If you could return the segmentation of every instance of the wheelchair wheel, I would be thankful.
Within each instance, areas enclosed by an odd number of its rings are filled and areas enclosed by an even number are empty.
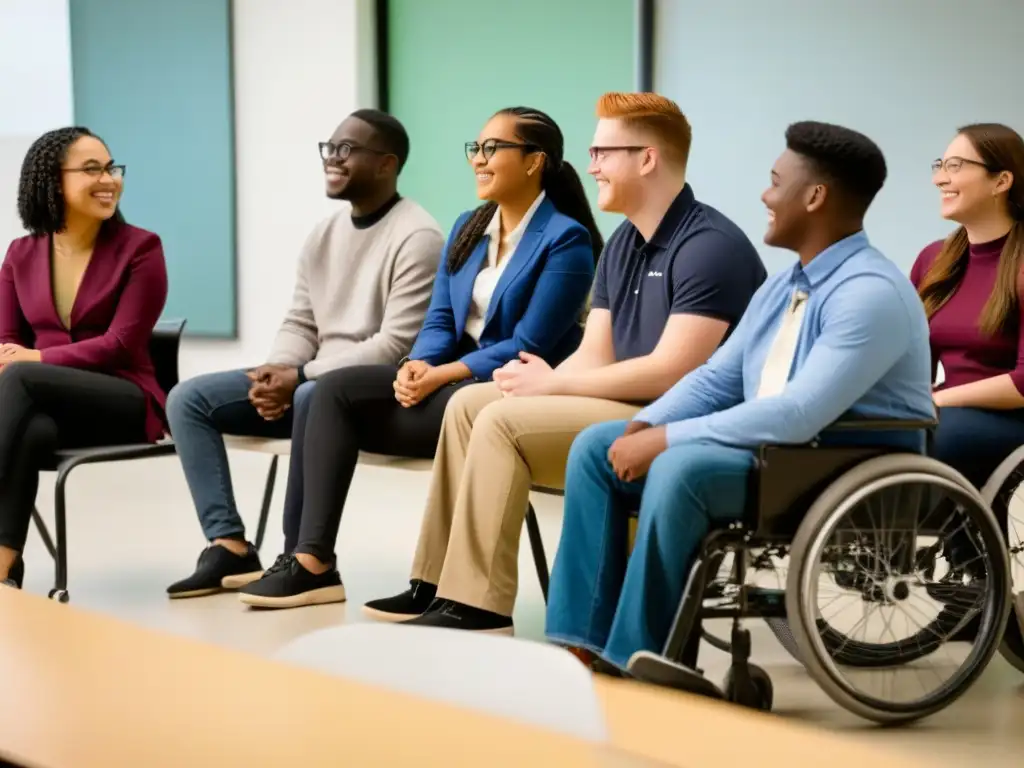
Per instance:
[[[732,668],[728,671],[722,686],[727,701],[750,708],[770,713],[773,705],[773,684],[766,671],[755,665],[748,665],[747,670],[748,680],[743,683],[739,683]]]
[[[989,479],[982,490],[982,495],[989,504],[1000,526],[1006,533],[1006,540],[1010,560],[1011,590],[1015,597],[1024,592],[1024,505],[1024,446],[1005,459]],[[1001,655],[1018,671],[1024,672],[1024,620],[1021,600],[1015,598],[1002,644],[999,649]]]
[[[810,507],[793,541],[786,595],[787,614],[800,657],[811,676],[833,700],[856,715],[884,724],[908,722],[940,711],[965,692],[985,668],[1002,640],[1010,608],[1009,565],[1002,532],[984,499],[959,473],[935,460],[914,454],[891,454],[868,460],[837,478]],[[903,667],[888,666],[884,671],[842,663],[835,645],[820,628],[819,619],[848,638],[874,648],[887,647]],[[893,628],[898,618],[915,625],[910,638],[897,639]],[[892,640],[870,643],[865,637],[870,628],[880,628],[892,634]],[[972,623],[976,626],[971,647],[956,640]],[[834,584],[840,596],[822,605],[820,595]],[[852,610],[840,611],[834,607],[841,597],[853,600]],[[929,689],[911,693],[907,689],[939,681]],[[877,609],[883,620],[872,622],[867,610]],[[925,652],[909,663],[910,651],[915,647]],[[881,687],[870,684],[873,676],[884,677]],[[899,684],[893,678],[903,671],[906,682]],[[971,544],[973,552],[965,552],[963,543]],[[922,559],[922,552],[932,553],[930,559]]]

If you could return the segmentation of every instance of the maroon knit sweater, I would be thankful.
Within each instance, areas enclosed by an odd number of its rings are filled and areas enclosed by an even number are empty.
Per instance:
[[[1001,252],[1007,237],[995,241],[970,245],[968,265],[963,279],[950,299],[930,320],[930,337],[933,365],[941,362],[945,375],[943,388],[954,387],[1003,374],[1009,374],[1018,391],[1024,394],[1024,336],[1021,332],[1024,316],[1019,306],[1019,321],[991,338],[982,334],[978,326],[979,318],[994,286]],[[919,286],[944,242],[938,241],[927,246],[919,255],[911,271],[911,279],[915,286]]]

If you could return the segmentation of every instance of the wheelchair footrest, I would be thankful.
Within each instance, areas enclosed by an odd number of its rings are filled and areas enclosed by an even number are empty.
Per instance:
[[[720,688],[701,674],[687,667],[670,661],[664,657],[648,651],[636,652],[630,659],[627,668],[630,675],[639,680],[653,684],[684,691],[716,699],[723,699],[724,695]]]

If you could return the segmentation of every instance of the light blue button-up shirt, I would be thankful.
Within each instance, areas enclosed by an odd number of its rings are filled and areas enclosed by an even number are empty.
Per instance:
[[[744,448],[767,443],[791,444],[808,442],[839,417],[926,419],[934,418],[928,324],[921,302],[907,276],[870,244],[862,231],[829,246],[804,267],[798,261],[793,268],[771,276],[756,293],[733,334],[705,365],[697,368],[634,418],[653,425],[666,425],[669,446],[691,441],[707,441]],[[778,396],[756,397],[765,361],[796,287],[810,294],[786,388]]]

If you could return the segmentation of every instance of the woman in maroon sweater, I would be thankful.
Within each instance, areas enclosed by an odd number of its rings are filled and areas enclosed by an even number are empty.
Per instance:
[[[148,352],[152,330],[164,307],[168,279],[160,240],[155,234],[125,224],[118,210],[124,167],[114,164],[104,143],[83,128],[64,128],[44,134],[30,148],[22,166],[17,207],[28,236],[13,241],[0,268],[0,582],[20,588],[25,568],[21,556],[35,499],[40,465],[55,448],[95,446],[158,440],[164,432],[163,399]]]
[[[929,316],[933,366],[941,362],[945,375],[944,383],[934,389],[934,400],[941,416],[933,447],[933,455],[962,472],[979,489],[1002,460],[1024,442],[1024,274],[1024,141],[1014,130],[1000,124],[976,124],[961,128],[942,158],[933,162],[933,179],[941,194],[941,216],[960,225],[950,237],[925,247],[910,272]]]

